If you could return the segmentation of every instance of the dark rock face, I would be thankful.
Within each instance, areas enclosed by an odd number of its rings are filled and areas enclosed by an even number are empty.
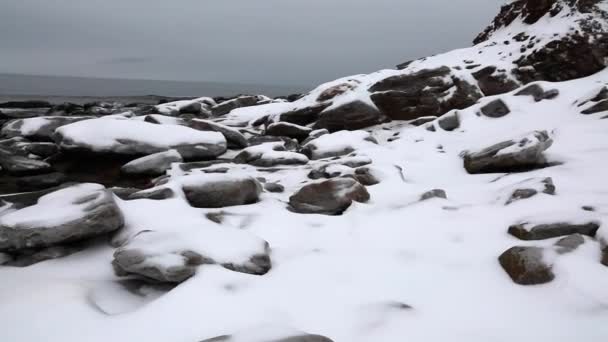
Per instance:
[[[187,126],[198,130],[207,131],[215,131],[223,134],[226,139],[228,143],[228,147],[243,148],[249,146],[246,137],[241,133],[237,129],[220,124],[212,121],[199,119],[193,119],[186,122]]]
[[[63,189],[40,198],[37,205],[25,208],[0,217],[0,251],[10,252],[33,248],[42,248],[85,239],[111,232],[121,228],[123,224],[123,217],[115,202],[111,192],[100,187],[85,184]],[[49,209],[48,202],[58,202],[54,197],[58,196],[61,191],[61,201],[66,201],[65,206],[74,206],[80,211],[79,215],[66,215],[66,217],[56,218],[54,213],[44,212],[51,210],[63,210],[58,208]],[[35,215],[36,209],[40,209],[40,215],[53,215],[50,220],[31,221],[30,215]],[[39,202],[45,198],[45,205]],[[22,210],[27,210],[27,215]],[[68,211],[73,210],[68,207]]]
[[[500,99],[496,99],[488,103],[481,108],[481,113],[487,117],[494,118],[499,118],[504,116],[510,113],[508,106]]]
[[[513,191],[509,199],[507,200],[506,205],[514,202],[520,200],[530,198],[538,194],[539,190],[532,188],[521,188]],[[556,188],[551,177],[547,177],[541,181],[542,193],[550,195],[554,195]]]
[[[439,116],[453,109],[463,109],[475,103],[481,96],[475,87],[460,79],[451,75],[451,69],[445,66],[440,68],[420,71],[414,73],[390,77],[375,84],[369,90],[372,94],[371,99],[384,115],[394,120],[412,120],[427,116]],[[448,98],[448,91],[453,88],[453,94]]]
[[[508,230],[508,233],[522,240],[539,240],[574,234],[578,234],[587,235],[593,237],[599,228],[599,224],[592,222],[581,224],[575,224],[564,222],[557,222],[559,223],[543,224],[539,224],[531,227],[527,224],[518,224],[510,226]]]
[[[470,173],[518,172],[546,166],[547,163],[542,153],[551,146],[552,140],[546,131],[537,131],[519,139],[502,142],[476,152],[467,152],[464,156],[464,167]]]
[[[290,210],[299,213],[303,213],[333,215],[340,215],[351,205],[353,201],[361,202],[365,202],[369,200],[370,196],[365,187],[353,179],[347,178],[337,178],[328,180],[323,182],[310,184],[305,186],[292,195],[289,200]]]
[[[313,105],[312,106],[294,110],[280,114],[279,117],[279,121],[282,121],[299,125],[304,126],[312,123],[318,120],[321,112],[322,112],[331,105],[331,102],[327,102]]]
[[[307,127],[297,125],[283,122],[278,122],[268,125],[264,134],[274,136],[283,136],[295,139],[301,142],[305,140],[309,135],[312,131],[312,129]]]
[[[323,111],[314,126],[317,129],[326,129],[332,132],[343,130],[355,130],[364,128],[378,124],[385,121],[383,115],[375,108],[361,101],[354,101],[341,106]]]
[[[552,271],[552,266],[545,263],[543,259],[543,249],[538,247],[522,247],[518,246],[511,248],[500,255],[499,262],[503,268],[515,283],[522,285],[531,285],[547,283],[553,280],[555,276]]]
[[[200,184],[187,184],[182,186],[185,195],[187,200],[191,206],[199,208],[219,208],[229,206],[251,204],[257,202],[262,191],[262,186],[255,178],[249,177],[226,179],[219,178],[216,180],[205,181]]]
[[[494,66],[488,66],[472,74],[477,81],[479,87],[485,96],[492,96],[512,91],[518,87],[518,83],[515,82],[507,77],[504,70],[499,70]]]

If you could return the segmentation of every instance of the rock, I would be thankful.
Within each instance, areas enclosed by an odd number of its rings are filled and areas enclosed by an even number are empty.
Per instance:
[[[145,122],[126,119],[113,119],[104,118],[77,122],[72,124],[60,127],[56,130],[55,139],[61,149],[70,152],[84,152],[92,154],[139,155],[147,155],[172,149],[176,149],[184,159],[201,159],[214,158],[224,153],[227,147],[226,140],[222,134],[215,132],[202,132],[187,127],[175,125],[158,125]],[[100,131],[105,133],[99,136]]]
[[[12,101],[1,103],[0,104],[0,108],[15,109],[26,109],[45,108],[49,108],[53,106],[48,102],[47,101],[31,100],[27,100],[25,101]]]
[[[39,141],[53,141],[52,136],[57,128],[65,125],[84,120],[94,118],[90,116],[75,116],[71,117],[53,116],[46,116],[42,117],[19,119],[11,121],[2,127],[1,134],[7,137],[13,137],[20,136]]]
[[[350,80],[347,82],[341,83],[330,87],[326,89],[320,93],[316,100],[318,102],[323,102],[334,99],[336,97],[343,94],[356,88],[356,87],[360,82],[356,80]]]
[[[591,114],[593,114],[601,112],[608,111],[608,100],[605,100],[598,102],[593,105],[590,107],[582,111],[581,113],[586,115]]]
[[[43,261],[61,258],[74,254],[83,250],[88,246],[81,242],[79,243],[73,243],[66,245],[46,247],[38,250],[23,250],[13,256],[11,261],[5,263],[6,266],[21,267],[26,267]]]
[[[139,191],[129,194],[127,198],[129,200],[143,199],[156,200],[163,200],[173,198],[174,194],[173,190],[169,188],[165,188],[161,187],[162,188],[156,188]]]
[[[313,140],[319,137],[330,133],[329,132],[327,129],[318,129],[310,132],[308,138],[306,138],[303,142],[302,140],[302,145],[304,145]]]
[[[298,334],[282,338],[275,338],[276,336],[269,337],[268,339],[252,338],[249,336],[256,336],[256,334],[249,334],[251,333],[244,334],[243,333],[236,335],[223,335],[207,339],[199,342],[334,342],[327,337],[321,335],[309,334]]]
[[[179,163],[183,162],[183,159],[179,153],[175,150],[167,150],[169,151],[160,152],[148,155],[134,160],[124,165],[121,169],[122,172],[129,175],[148,175],[155,176],[163,174],[169,169],[173,163]]]
[[[189,175],[180,179],[183,191],[189,204],[194,207],[201,208],[219,208],[223,207],[250,204],[257,202],[262,191],[262,186],[255,178],[247,176],[233,176],[221,174]]]
[[[2,170],[11,175],[19,176],[43,174],[52,172],[53,168],[49,163],[42,161],[15,154],[15,151],[0,147],[0,166]]]
[[[289,123],[285,122],[276,122],[269,125],[266,129],[265,134],[273,136],[283,136],[298,140],[299,141],[304,141],[309,135],[313,130],[310,128]]]
[[[44,158],[50,157],[56,155],[59,151],[58,146],[53,143],[48,142],[28,142],[26,143],[18,144],[15,147],[22,149],[25,154],[33,154],[38,156]]]
[[[320,115],[314,126],[317,129],[326,129],[332,132],[343,130],[356,130],[372,126],[386,121],[383,115],[373,106],[361,101],[355,101],[332,108],[325,109]]]
[[[307,185],[302,188],[289,198],[289,209],[298,213],[309,213],[331,215],[340,215],[351,205],[353,201],[362,202],[367,202],[370,196],[365,187],[353,179],[349,178],[338,178]]]
[[[248,139],[249,146],[255,146],[260,145],[266,143],[283,143],[284,148],[289,151],[297,151],[301,148],[297,140],[286,137],[271,136],[265,135],[261,135],[259,136],[254,136]]]
[[[518,246],[511,248],[500,255],[499,262],[503,268],[515,283],[522,285],[531,285],[547,283],[553,280],[555,276],[552,271],[552,265],[548,265],[543,259],[543,249],[538,247],[526,247]]]
[[[245,163],[262,167],[270,167],[280,165],[301,165],[306,164],[310,161],[306,155],[299,153],[287,151],[283,142],[272,142],[249,147],[241,151],[234,159],[234,163]]]
[[[284,186],[278,183],[274,183],[268,182],[269,183],[264,183],[264,189],[269,192],[274,193],[281,193],[285,191]]]
[[[114,187],[113,187],[108,189],[109,190],[116,196],[121,199],[124,200],[128,200],[130,195],[137,192],[141,191],[141,189],[137,188]]]
[[[517,186],[526,186],[524,187],[515,189],[509,197],[505,205],[507,205],[519,200],[524,199],[530,198],[534,196],[540,192],[550,195],[555,195],[555,186],[551,177],[547,177],[543,179],[530,179],[525,181]]]
[[[458,114],[458,112],[454,112],[452,113],[448,113],[442,116],[437,120],[437,123],[441,129],[448,131],[452,131],[460,127],[460,120]]]
[[[559,91],[555,88],[545,92],[541,86],[537,84],[530,84],[514,94],[516,96],[532,96],[535,102],[539,102],[543,100],[553,99],[559,95]]]
[[[5,252],[18,251],[23,249],[47,247],[85,239],[111,232],[121,228],[123,224],[123,217],[115,202],[112,194],[101,185],[88,183],[76,185],[58,190],[40,197],[36,204],[9,213],[0,217],[0,250]]]
[[[153,107],[153,111],[147,114],[158,113],[169,116],[177,116],[181,114],[191,114],[195,116],[200,116],[207,117],[211,114],[210,107],[216,104],[213,99],[206,97],[200,97],[202,98],[190,99],[185,99],[169,102],[161,103],[158,105]]]
[[[137,234],[115,251],[113,265],[117,275],[122,276],[133,274],[155,281],[161,282],[180,283],[194,275],[198,266],[205,264],[219,264],[228,269],[239,272],[260,275],[267,273],[271,267],[271,261],[269,255],[270,249],[268,243],[246,232],[233,229],[210,227],[181,227],[179,231],[173,232],[165,232],[144,231]]]
[[[448,199],[445,191],[441,189],[434,189],[424,193],[421,195],[419,200],[422,201],[428,200],[434,198]]]
[[[302,147],[302,152],[310,158],[314,160],[345,155],[357,150],[374,146],[378,142],[371,135],[370,133],[363,131],[340,131],[331,134],[327,134],[320,137],[309,142]]]
[[[481,113],[487,117],[494,118],[499,118],[511,113],[508,107],[501,99],[497,99],[492,101],[481,107]]]
[[[414,126],[421,126],[425,124],[436,120],[438,118],[435,116],[425,116],[409,121],[408,123]],[[449,127],[450,121],[451,120],[447,120],[446,126]]]
[[[495,66],[489,66],[473,73],[472,74],[477,81],[479,87],[485,96],[491,96],[510,92],[518,87],[518,83],[507,77],[506,72],[498,70]]]
[[[465,152],[464,157],[464,166],[467,171],[472,174],[479,173],[512,172],[523,171],[546,166],[547,162],[542,153],[551,146],[553,142],[546,131],[536,131],[519,138],[499,143],[475,152]]]
[[[239,131],[237,129],[208,120],[197,119],[193,119],[186,123],[187,126],[198,130],[205,131],[213,131],[221,133],[227,141],[229,147],[244,148],[248,146],[248,142],[246,137]]]
[[[226,101],[220,103],[216,105],[211,108],[213,116],[221,116],[227,114],[233,110],[239,108],[252,106],[267,102],[271,100],[265,96],[257,95],[253,96],[242,96]]]
[[[361,184],[365,186],[370,186],[375,185],[380,183],[380,179],[374,174],[374,170],[368,167],[360,167],[356,169],[355,168],[354,178]]]
[[[555,245],[559,254],[563,254],[571,252],[577,249],[581,245],[585,243],[584,237],[579,234],[574,234],[563,238],[556,242]]]
[[[62,116],[81,115],[85,114],[85,108],[81,105],[66,102],[62,104],[56,105],[50,108],[47,112],[47,116]]]
[[[321,112],[322,112],[332,104],[330,103],[322,103],[320,104],[315,104],[308,107],[300,108],[292,110],[282,113],[278,115],[277,121],[281,121],[295,124],[303,126],[310,124],[318,120]]]
[[[594,237],[600,225],[594,222],[583,223],[579,223],[557,222],[559,223],[539,224],[534,225],[527,223],[516,224],[509,227],[508,233],[522,240],[539,240],[574,234],[580,234]]]
[[[16,179],[16,185],[19,190],[24,192],[40,190],[57,186],[67,181],[67,178],[65,174],[58,172],[53,172],[46,174],[38,175],[21,177]]]

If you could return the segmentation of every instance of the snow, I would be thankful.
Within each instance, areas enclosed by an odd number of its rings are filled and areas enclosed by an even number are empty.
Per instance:
[[[94,195],[98,197],[102,195],[103,186],[98,184],[90,183],[85,183],[65,188],[43,196],[39,198],[37,204],[9,213],[0,217],[0,225],[18,229],[37,228],[43,226],[52,227],[81,218],[85,209],[90,205],[90,202],[81,203],[77,202],[82,199]]]
[[[159,125],[141,121],[125,119],[105,119],[104,118],[82,121],[60,127],[56,132],[69,139],[61,142],[62,146],[68,147],[82,145],[91,146],[94,151],[113,151],[120,144],[120,140],[133,141],[153,146],[162,149],[168,149],[176,146],[190,144],[226,144],[226,140],[222,134],[215,132],[205,132],[178,125]]]
[[[350,153],[351,152],[344,153],[342,152],[349,150],[360,150],[374,146],[375,144],[368,140],[372,137],[368,132],[362,131],[339,131],[331,134],[327,134],[315,139],[303,146],[304,148],[308,147],[312,147],[312,159],[318,159],[330,155],[337,155]]]
[[[195,103],[199,103],[205,106],[212,106],[216,104],[212,98],[207,97],[195,98],[197,99],[175,101],[162,104],[156,106],[157,111],[161,114],[166,115],[173,115],[181,109],[191,105]]]

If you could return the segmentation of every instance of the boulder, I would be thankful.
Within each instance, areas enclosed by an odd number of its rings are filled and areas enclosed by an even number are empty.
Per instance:
[[[192,119],[187,122],[186,126],[193,128],[197,130],[206,131],[213,131],[221,133],[227,141],[229,147],[244,148],[248,146],[248,142],[246,137],[237,129],[215,122],[209,120],[197,119]]]
[[[62,126],[80,121],[95,118],[90,116],[71,116],[67,117],[63,116],[45,116],[41,117],[38,117],[19,119],[11,121],[2,127],[1,134],[7,137],[14,137],[19,136],[39,141],[53,141],[52,137],[56,129]]]
[[[303,187],[290,197],[289,202],[289,209],[297,213],[335,215],[340,215],[351,205],[353,201],[360,202],[367,202],[370,196],[365,187],[352,178],[337,178],[317,183],[313,183]]]
[[[519,84],[507,76],[507,72],[504,70],[498,70],[496,66],[488,66],[472,73],[473,77],[477,80],[480,89],[485,96],[491,96],[506,93],[515,89],[519,86]]]
[[[301,165],[306,164],[310,161],[307,156],[301,153],[286,151],[284,142],[272,142],[248,147],[241,151],[234,159],[234,163],[245,163],[262,167],[270,167],[280,165]]]
[[[254,334],[249,337],[245,334],[241,334],[237,335],[223,335],[207,339],[200,341],[201,342],[334,342],[329,338],[321,335],[309,334],[298,334],[280,338],[276,338],[276,336],[270,337],[267,339],[262,339],[252,336],[257,336]]]
[[[201,175],[193,175],[182,177],[179,181],[188,202],[191,206],[199,208],[219,208],[223,207],[250,204],[257,202],[262,191],[262,186],[255,178],[248,176],[233,176],[225,174],[203,174]]]
[[[171,232],[142,231],[130,239],[115,251],[113,263],[115,271],[119,276],[136,275],[153,281],[175,283],[183,282],[195,274],[197,267],[204,264],[218,264],[233,271],[258,275],[263,275],[271,269],[270,250],[268,243],[247,232],[223,227],[180,227],[179,231]]]
[[[301,142],[308,138],[310,134],[313,130],[310,128],[286,122],[276,122],[270,124],[266,129],[265,134],[272,136],[284,136],[290,138],[295,139]]]
[[[441,189],[434,189],[423,193],[420,197],[419,201],[425,201],[434,198],[448,199],[445,191]]]
[[[364,131],[340,131],[330,134],[324,135],[309,142],[302,147],[302,152],[311,159],[320,159],[345,155],[355,151],[359,149],[373,147],[377,142],[373,136],[369,133]]]
[[[20,155],[14,150],[0,147],[0,166],[3,171],[11,175],[18,176],[43,174],[52,172],[53,170],[52,166],[47,162],[30,158],[26,156]]]
[[[599,224],[594,222],[580,223],[558,222],[557,223],[539,224],[522,223],[509,226],[508,233],[522,240],[539,240],[574,234],[580,234],[594,237],[599,228]]]
[[[273,193],[281,193],[285,191],[284,186],[278,183],[266,182],[263,186],[266,191]]]
[[[560,92],[556,89],[552,89],[546,92],[540,85],[536,84],[531,84],[525,87],[514,94],[516,96],[532,96],[535,102],[539,102],[543,100],[547,100],[552,99],[558,96]]]
[[[86,183],[64,188],[44,195],[38,199],[36,204],[8,213],[0,217],[0,251],[8,252],[26,249],[47,247],[85,239],[115,231],[123,226],[123,217],[114,200],[112,193],[99,184]]]
[[[147,175],[156,176],[164,174],[169,169],[173,163],[179,163],[183,162],[183,159],[179,153],[175,150],[167,150],[169,151],[160,152],[148,155],[134,160],[124,165],[121,169],[122,172],[129,175]]]
[[[109,154],[135,156],[142,155],[147,155],[172,149],[176,149],[184,159],[205,159],[214,158],[224,153],[227,147],[226,140],[222,134],[215,132],[205,132],[182,126],[174,125],[159,125],[135,120],[103,118],[83,121],[60,127],[56,130],[55,139],[60,148],[69,152],[84,152],[94,154]]]
[[[40,249],[26,249],[12,255],[10,261],[4,263],[4,265],[16,267],[25,267],[33,265],[43,261],[61,258],[74,254],[83,250],[87,247],[87,244],[83,242],[78,242],[65,245],[47,247]]]
[[[517,184],[517,188],[514,190],[512,192],[505,204],[507,205],[519,200],[530,198],[538,194],[538,193],[542,193],[550,195],[554,195],[556,190],[555,186],[551,177],[545,177],[547,178],[533,179],[529,179]]]
[[[496,99],[488,103],[481,107],[480,111],[484,116],[492,118],[499,118],[504,116],[510,113],[508,106],[500,99]]]
[[[213,116],[221,116],[227,114],[233,110],[238,108],[254,106],[263,103],[269,102],[271,99],[261,95],[255,95],[251,96],[242,96],[226,101],[220,103],[212,107],[211,109]]]
[[[438,126],[444,130],[447,131],[452,131],[460,127],[460,120],[458,114],[458,112],[454,111],[456,112],[451,112],[444,115],[440,117],[437,121]]]
[[[553,142],[549,135],[546,131],[536,131],[522,137],[511,140],[504,141],[478,151],[464,153],[464,167],[470,174],[481,173],[512,172],[525,171],[546,166],[547,162],[542,153],[551,146]]]
[[[575,250],[580,246],[585,243],[584,237],[580,234],[572,234],[561,239],[555,243],[555,245],[559,254],[563,254],[571,252]]]
[[[314,126],[317,129],[326,129],[332,132],[343,130],[356,130],[369,127],[386,121],[384,117],[377,108],[362,101],[358,100],[337,106],[328,108],[321,112],[319,118]]]
[[[331,105],[331,102],[316,104],[307,107],[294,109],[283,113],[279,114],[276,121],[281,121],[295,124],[300,125],[307,125],[312,123],[318,120],[321,112],[322,112]]]
[[[555,276],[552,271],[552,265],[547,264],[543,257],[543,249],[538,247],[527,247],[517,246],[509,249],[499,256],[499,263],[515,283],[522,285],[531,285],[547,283],[553,280]]]

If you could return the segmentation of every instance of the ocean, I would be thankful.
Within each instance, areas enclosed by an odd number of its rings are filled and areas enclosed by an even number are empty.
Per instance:
[[[74,77],[54,76],[43,76],[12,74],[0,74],[0,102],[28,100],[44,100],[53,103],[61,103],[65,102],[82,103],[97,101],[116,101],[123,102],[156,103],[159,97],[171,97],[232,96],[240,94],[262,94],[273,97],[305,92],[311,89],[303,86],[289,86],[204,82],[149,80]]]

